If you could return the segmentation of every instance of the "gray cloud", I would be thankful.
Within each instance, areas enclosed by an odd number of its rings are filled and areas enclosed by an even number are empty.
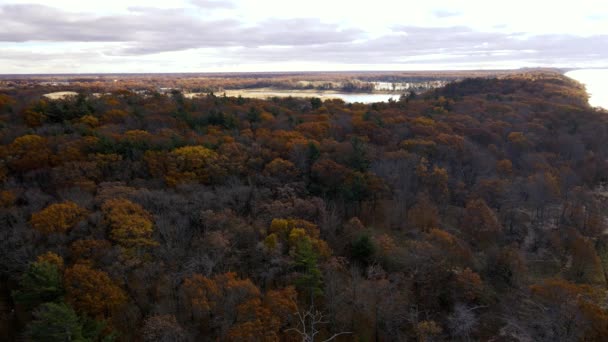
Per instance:
[[[355,28],[343,28],[337,25],[310,18],[288,19],[270,19],[256,24],[246,25],[235,19],[200,19],[186,9],[161,9],[145,7],[131,7],[128,14],[99,16],[83,13],[72,13],[40,5],[0,5],[0,21],[3,27],[0,31],[0,42],[16,43],[37,41],[52,42],[108,42],[113,43],[89,56],[65,53],[73,58],[50,54],[10,57],[17,52],[0,50],[0,60],[25,63],[33,58],[42,61],[78,60],[77,57],[90,58],[91,62],[111,58],[124,58],[191,49],[201,56],[227,64],[299,62],[359,64],[365,65],[418,63],[471,64],[498,61],[523,61],[543,65],[565,64],[589,61],[608,61],[608,35],[600,35],[582,37],[571,35],[528,35],[521,33],[479,32],[463,26],[449,27],[427,27],[397,26],[391,28],[392,33],[370,39],[365,32]],[[213,5],[220,0],[195,1],[200,5]],[[457,13],[434,13],[443,16]]]
[[[465,27],[431,28],[409,27],[394,27],[394,34],[358,42],[334,43],[321,46],[304,46],[278,50],[273,48],[241,49],[238,55],[249,60],[278,62],[283,61],[301,61],[304,55],[306,61],[322,62],[326,61],[357,64],[369,64],[438,63],[469,63],[518,60],[545,65],[602,59],[608,61],[608,46],[608,35],[585,37],[562,35],[543,35],[527,37],[520,33],[511,34],[492,32],[477,32]]]
[[[323,23],[316,19],[271,19],[253,26],[246,26],[234,19],[214,20],[205,21],[193,16],[185,9],[161,9],[142,7],[132,7],[128,15],[120,15],[96,17],[85,14],[77,14],[60,11],[50,7],[39,5],[8,5],[0,7],[0,19],[4,27],[0,35],[0,41],[11,42],[43,41],[66,42],[122,42],[127,45],[124,49],[112,52],[114,54],[146,54],[195,48],[241,46],[253,47],[265,45],[295,45],[324,44],[336,42],[351,41],[360,37],[362,31],[355,29],[339,29],[337,25]]]

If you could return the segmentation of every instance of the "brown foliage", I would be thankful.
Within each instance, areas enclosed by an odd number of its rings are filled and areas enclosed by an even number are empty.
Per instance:
[[[408,210],[408,225],[413,228],[418,229],[424,232],[427,232],[434,228],[439,228],[440,225],[439,218],[438,208],[434,205],[426,194],[421,194],[418,198],[415,205]]]
[[[502,230],[502,227],[498,220],[494,211],[490,208],[487,205],[483,199],[475,199],[468,202],[466,206],[464,216],[460,225],[460,229],[466,237],[468,241],[477,246],[490,244],[495,242],[499,237]]]

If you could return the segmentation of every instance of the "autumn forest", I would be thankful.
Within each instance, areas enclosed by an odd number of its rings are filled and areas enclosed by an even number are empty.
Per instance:
[[[78,96],[53,99],[42,97],[46,88],[17,86],[0,90],[0,340],[29,341],[608,341],[608,112],[588,106],[584,86],[556,72],[543,71],[463,79],[435,89],[405,93],[398,100],[368,104],[297,97],[254,99],[213,94],[187,97],[180,91],[140,93],[126,87],[77,88]]]

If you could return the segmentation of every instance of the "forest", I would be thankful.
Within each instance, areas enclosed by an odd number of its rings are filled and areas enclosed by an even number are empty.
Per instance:
[[[54,100],[44,99],[44,88],[20,87],[0,90],[0,339],[12,341],[608,341],[608,112],[589,106],[584,86],[556,72],[531,72],[490,78],[469,78],[420,94],[405,94],[398,101],[364,104],[314,98],[271,98],[267,100],[213,95],[187,98],[179,91],[144,95],[125,89],[95,90],[83,87],[77,96]]]

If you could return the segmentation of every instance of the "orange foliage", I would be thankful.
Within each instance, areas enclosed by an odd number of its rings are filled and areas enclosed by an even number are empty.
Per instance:
[[[455,283],[457,290],[456,292],[458,296],[462,296],[465,300],[469,301],[473,301],[478,299],[482,293],[483,287],[483,283],[479,275],[471,270],[470,268],[466,268],[456,276]]]
[[[222,330],[221,335],[224,336],[228,334],[225,328],[233,324],[236,320],[239,314],[239,307],[249,301],[260,297],[260,290],[248,279],[239,279],[233,271],[228,273],[217,275],[212,278],[208,278],[201,275],[197,274],[185,279],[182,288],[182,293],[186,307],[187,312],[196,320],[200,322],[203,327],[212,324],[218,324]],[[211,322],[211,317],[220,317],[223,322]]]
[[[126,303],[127,297],[123,290],[112,281],[107,273],[93,269],[88,266],[81,264],[77,264],[65,270],[64,281],[66,293],[66,299],[77,311],[85,313],[96,318],[107,318],[116,310]]]
[[[258,288],[248,279],[239,279],[235,273],[229,272],[209,278],[197,274],[185,279],[181,290],[191,313],[195,318],[207,321],[211,316],[220,317],[232,326],[226,333],[229,340],[267,340],[278,341],[283,327],[288,321],[289,316],[297,310],[297,293],[293,287],[269,291],[263,297]]]
[[[5,208],[11,207],[14,203],[16,199],[16,197],[13,191],[7,190],[4,190],[0,191],[0,207]]]
[[[242,304],[238,308],[238,313],[237,324],[230,329],[229,335],[229,339],[237,341],[249,340],[264,341],[280,341],[284,326],[288,321],[289,317],[297,311],[297,295],[296,290],[292,287],[288,287],[283,289],[268,291],[262,300],[256,298]]]

